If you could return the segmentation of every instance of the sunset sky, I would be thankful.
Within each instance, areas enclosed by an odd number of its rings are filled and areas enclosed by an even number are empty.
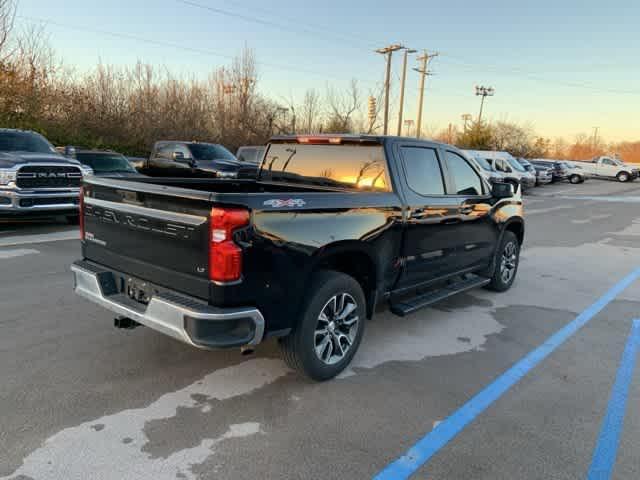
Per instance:
[[[472,3],[459,1],[435,2],[409,0],[402,2],[378,2],[326,0],[322,2],[235,0],[112,0],[108,2],[87,0],[21,0],[17,20],[18,29],[38,21],[46,21],[51,44],[66,63],[84,72],[99,63],[126,65],[141,61],[167,67],[172,73],[204,77],[214,68],[224,65],[245,46],[254,49],[259,64],[260,90],[275,99],[301,99],[307,87],[324,92],[328,84],[343,89],[352,77],[357,79],[364,95],[381,87],[385,59],[373,50],[396,41],[412,48],[441,52],[431,65],[435,75],[429,79],[425,100],[425,125],[432,129],[445,128],[449,122],[460,124],[461,113],[478,114],[479,102],[472,88],[477,84],[495,87],[496,95],[486,101],[485,112],[489,119],[530,123],[541,136],[573,138],[578,133],[591,134],[597,125],[601,137],[611,141],[640,139],[640,1],[551,1],[523,2],[486,0]],[[411,70],[407,78],[406,118],[415,119],[418,75]],[[400,55],[395,55],[392,99],[397,99]]]

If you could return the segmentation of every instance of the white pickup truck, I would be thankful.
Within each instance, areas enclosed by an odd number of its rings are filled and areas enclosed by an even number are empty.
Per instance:
[[[593,177],[616,179],[621,182],[626,182],[635,180],[639,176],[640,172],[636,167],[624,163],[618,159],[604,156],[599,156],[590,161],[572,162],[578,166],[586,173]]]

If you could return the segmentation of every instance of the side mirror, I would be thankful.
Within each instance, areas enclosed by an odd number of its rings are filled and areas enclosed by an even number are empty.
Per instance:
[[[76,152],[76,151],[75,147],[68,145],[64,147],[64,156],[72,158],[75,158]]]
[[[513,184],[507,183],[498,182],[492,184],[492,197],[499,199],[510,198],[514,196],[514,191]]]

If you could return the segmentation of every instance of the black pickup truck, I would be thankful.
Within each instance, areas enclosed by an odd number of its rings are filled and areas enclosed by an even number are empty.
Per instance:
[[[456,148],[446,145],[399,137],[343,136],[273,137],[255,179],[237,180],[171,178],[85,179],[81,204],[82,259],[72,265],[76,293],[116,313],[116,326],[128,328],[143,324],[199,348],[241,347],[249,351],[267,337],[278,337],[287,363],[316,380],[330,379],[344,369],[358,349],[367,319],[384,304],[400,317],[462,291],[483,285],[500,292],[510,288],[516,275],[524,231],[521,197],[506,183],[489,184]]]

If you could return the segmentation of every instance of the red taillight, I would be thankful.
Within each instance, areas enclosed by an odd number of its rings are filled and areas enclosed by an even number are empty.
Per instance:
[[[249,210],[233,208],[221,208],[215,207],[211,210],[210,225],[209,252],[209,278],[214,281],[226,282],[239,280],[242,272],[242,250],[233,242],[232,235],[235,230],[249,224]]]
[[[85,239],[85,235],[84,214],[84,187],[81,186],[79,196],[79,219],[80,237],[81,241]]]

